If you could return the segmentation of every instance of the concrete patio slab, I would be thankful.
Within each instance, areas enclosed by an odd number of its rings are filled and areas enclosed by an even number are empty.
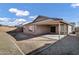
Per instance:
[[[43,46],[49,44],[54,43],[58,40],[55,40],[51,39],[53,40],[41,37],[34,37],[36,38],[32,38],[20,41],[16,41],[16,42],[21,49],[25,54],[27,54]]]
[[[68,35],[58,35],[50,34],[46,34],[48,35],[44,35],[41,37],[52,39],[54,39],[58,40],[63,38]]]

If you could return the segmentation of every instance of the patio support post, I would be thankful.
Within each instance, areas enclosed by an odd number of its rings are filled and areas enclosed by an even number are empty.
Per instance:
[[[59,22],[59,30],[58,28],[59,32],[58,35],[59,33],[58,37],[60,41],[60,33],[61,27]]]
[[[34,23],[33,32],[35,32],[35,25]]]
[[[65,23],[64,26],[64,36],[66,31]]]

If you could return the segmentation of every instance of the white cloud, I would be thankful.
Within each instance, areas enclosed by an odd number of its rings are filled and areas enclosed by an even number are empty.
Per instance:
[[[17,24],[15,25],[20,25],[23,24],[21,25],[28,23],[30,23],[24,19],[17,19],[13,22]]]
[[[15,8],[11,8],[10,7],[9,12],[14,13],[16,13],[18,10]]]
[[[79,7],[79,3],[73,3],[70,5],[74,8]]]
[[[3,17],[5,18],[0,17],[0,24],[12,26],[13,24],[13,26],[16,25],[21,25],[25,23],[29,23],[25,20],[27,19],[19,18],[21,19],[9,18]]]
[[[2,17],[4,18],[0,17],[0,22],[7,22],[12,18],[10,18]]]
[[[32,21],[36,19],[38,16],[36,15],[34,16],[30,16],[28,17],[32,19]]]
[[[26,22],[26,20],[24,19],[17,19],[13,22],[20,23]]]
[[[9,12],[16,14],[16,16],[28,16],[30,14],[29,11],[25,10],[20,10],[16,8],[11,8],[10,7]]]
[[[29,16],[29,18],[35,19],[37,16],[36,15],[34,16]]]

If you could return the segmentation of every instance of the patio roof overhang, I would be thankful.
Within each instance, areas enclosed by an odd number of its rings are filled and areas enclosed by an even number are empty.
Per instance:
[[[43,21],[42,21],[34,23],[32,24],[41,25],[54,25],[63,24],[65,24],[59,21],[51,20],[45,20]]]

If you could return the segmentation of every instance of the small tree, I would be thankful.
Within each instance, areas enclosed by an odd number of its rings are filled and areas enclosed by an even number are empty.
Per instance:
[[[78,21],[76,26],[79,27],[79,23]]]
[[[1,24],[0,24],[1,27],[3,25]]]
[[[71,22],[71,23],[74,27],[76,24],[75,22]]]

